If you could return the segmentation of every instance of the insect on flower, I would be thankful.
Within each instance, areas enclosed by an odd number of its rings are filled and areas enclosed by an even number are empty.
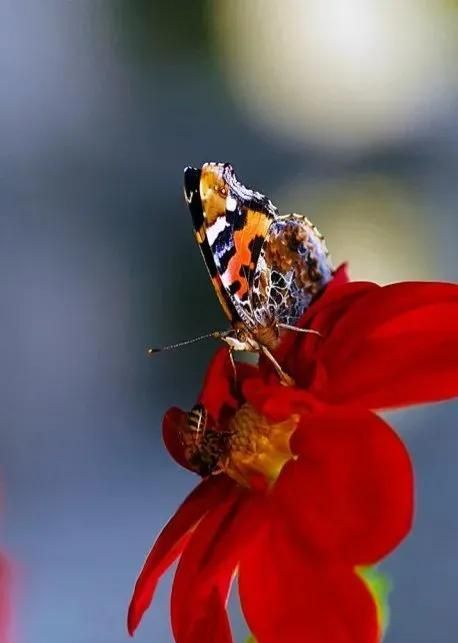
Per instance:
[[[277,209],[267,197],[241,184],[230,163],[206,163],[199,169],[187,167],[184,174],[184,193],[191,212],[195,235],[219,301],[231,324],[230,330],[202,336],[191,342],[210,336],[222,339],[233,350],[263,353],[272,363],[283,381],[290,382],[272,353],[279,343],[281,330],[299,330],[294,325],[331,279],[334,272],[323,237],[317,229],[305,216],[297,214],[280,215]],[[318,332],[301,328],[299,332]],[[150,349],[150,354],[164,349]],[[187,342],[165,348],[174,348]]]
[[[210,420],[207,409],[201,404],[196,404],[187,414],[181,423],[177,431],[183,450],[185,459],[190,469],[203,477],[220,473],[224,470],[224,461],[227,453],[230,436],[230,431],[216,431],[209,426]]]

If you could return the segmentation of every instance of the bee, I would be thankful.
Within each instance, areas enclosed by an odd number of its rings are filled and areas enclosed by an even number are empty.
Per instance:
[[[224,466],[230,446],[230,432],[211,428],[211,420],[205,407],[197,403],[187,414],[186,418],[179,430],[179,435],[184,451],[185,458],[191,470],[203,477],[207,477],[211,475],[216,475],[224,470]]]

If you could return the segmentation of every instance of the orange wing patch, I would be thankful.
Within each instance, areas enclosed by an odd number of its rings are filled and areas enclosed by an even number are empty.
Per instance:
[[[250,209],[246,211],[246,221],[243,228],[235,231],[233,237],[235,249],[235,253],[229,262],[227,268],[221,277],[223,284],[226,288],[230,288],[234,284],[239,283],[240,285],[236,292],[237,297],[241,299],[248,296],[250,288],[250,279],[254,269],[256,260],[254,243],[256,239],[264,240],[272,220],[265,214],[261,212]]]
[[[223,167],[219,166],[214,166],[210,164],[205,164],[202,168],[199,189],[204,214],[207,227],[213,225],[220,216],[224,215],[226,206],[225,204],[228,191],[226,183],[223,177]]]

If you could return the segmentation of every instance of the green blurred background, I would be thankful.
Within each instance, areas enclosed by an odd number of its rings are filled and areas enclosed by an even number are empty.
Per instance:
[[[458,6],[448,0],[230,0],[171,2],[147,0],[4,0],[0,4],[0,127],[1,397],[0,470],[4,499],[2,542],[15,563],[15,640],[27,643],[121,643],[128,640],[124,619],[133,581],[153,537],[197,480],[170,461],[161,444],[160,429],[162,414],[170,405],[191,406],[215,343],[208,342],[147,361],[144,346],[188,337],[226,326],[193,238],[190,219],[182,195],[182,167],[209,161],[231,161],[243,181],[268,194],[281,210],[307,213],[326,236],[334,261],[349,260],[353,277],[389,281],[413,278],[458,280],[458,114]],[[458,577],[458,463],[457,403],[451,403],[390,416],[410,447],[416,464],[418,493],[417,519],[413,535],[384,565],[395,585],[388,643],[453,643],[457,629],[456,588]],[[170,642],[167,579],[136,637],[139,642]],[[239,640],[246,629],[235,607],[234,631]]]

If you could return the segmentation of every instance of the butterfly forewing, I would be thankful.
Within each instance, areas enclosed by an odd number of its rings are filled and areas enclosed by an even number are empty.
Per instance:
[[[215,257],[207,237],[207,220],[203,208],[202,201],[200,195],[200,184],[201,170],[189,167],[185,169],[185,197],[191,213],[195,236],[216,293],[224,312],[232,324],[240,317],[229,294],[223,286],[220,274],[217,268]]]
[[[265,196],[242,185],[229,164],[206,163],[200,170],[193,170],[200,175],[185,174],[187,198],[190,205],[196,237],[208,268],[216,291],[226,313],[232,322],[240,319],[249,327],[254,327],[254,319],[251,308],[250,293],[257,263],[269,226],[278,214],[277,210]],[[198,198],[190,199],[190,195],[197,192],[198,181]],[[194,189],[190,190],[190,177]]]

